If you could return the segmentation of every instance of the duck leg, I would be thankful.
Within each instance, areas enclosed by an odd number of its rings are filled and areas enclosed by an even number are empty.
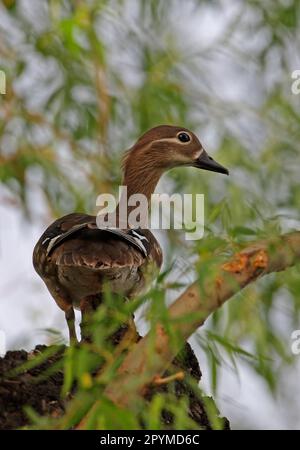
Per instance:
[[[118,345],[118,351],[120,352],[124,350],[129,348],[132,344],[137,342],[139,339],[139,334],[138,334],[134,320],[134,315],[132,315],[125,324],[121,325],[119,329],[112,335],[110,339],[111,341],[114,346]]]
[[[89,325],[91,324],[91,319],[93,314],[101,303],[101,295],[99,294],[97,295],[91,295],[84,298],[80,301],[80,307],[82,318],[80,328],[81,326],[81,342],[91,342],[91,333],[89,329]],[[132,315],[127,322],[121,325],[111,336],[107,338],[114,345],[118,345],[122,340],[122,347],[125,346],[126,348],[128,342],[136,342],[139,336],[137,332],[134,320],[134,315]]]
[[[66,311],[65,312],[65,317],[67,322],[69,333],[70,344],[74,343],[78,343],[75,326],[75,315],[73,307],[71,307]]]
[[[81,341],[84,342],[91,342],[91,336],[88,327],[91,321],[92,314],[94,313],[101,302],[98,295],[91,295],[84,298],[80,301],[80,307],[82,318],[80,326],[81,328]]]

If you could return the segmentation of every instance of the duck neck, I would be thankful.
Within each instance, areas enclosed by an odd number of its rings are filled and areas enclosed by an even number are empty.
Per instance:
[[[135,165],[128,164],[125,169],[124,177],[122,183],[123,188],[117,208],[117,217],[120,222],[119,226],[122,228],[135,227],[148,228],[148,217],[151,204],[151,196],[154,192],[158,182],[163,173],[163,169],[152,168],[145,162],[138,165],[134,164]]]

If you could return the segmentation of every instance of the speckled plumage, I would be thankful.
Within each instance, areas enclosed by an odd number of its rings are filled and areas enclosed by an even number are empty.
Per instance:
[[[153,265],[154,272],[160,268],[162,261],[162,251],[157,241],[149,230],[142,231],[149,241],[150,253],[147,257],[129,243],[96,227],[96,216],[75,213],[62,217],[51,224],[43,234],[35,247],[33,257],[33,264],[38,274],[42,277],[53,297],[57,300],[58,285],[61,299],[57,302],[64,311],[71,305],[80,308],[80,299],[101,293],[102,285],[104,278],[110,282],[112,292],[124,294],[128,298],[141,291],[145,284],[145,278],[146,266]],[[47,257],[47,250],[48,240],[69,230],[79,224],[87,224],[93,227],[77,231],[59,245]]]

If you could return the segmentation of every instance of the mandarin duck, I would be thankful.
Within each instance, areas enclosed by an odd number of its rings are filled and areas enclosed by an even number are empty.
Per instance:
[[[141,292],[149,279],[145,274],[150,272],[154,278],[162,264],[162,249],[149,229],[133,230],[129,224],[120,228],[99,228],[95,216],[79,213],[71,213],[57,220],[48,227],[35,246],[33,254],[33,264],[36,271],[42,279],[58,306],[64,311],[69,331],[70,340],[76,340],[74,308],[81,310],[82,322],[101,302],[105,280],[109,283],[110,291],[129,299]],[[151,129],[141,136],[135,144],[126,152],[123,163],[124,175],[122,184],[127,187],[127,198],[134,194],[143,194],[149,201],[162,174],[169,169],[180,166],[188,166],[229,175],[228,170],[210,157],[203,148],[195,134],[183,127],[163,125]]]

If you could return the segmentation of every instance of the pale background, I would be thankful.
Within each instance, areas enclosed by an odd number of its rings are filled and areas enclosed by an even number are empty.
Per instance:
[[[6,344],[8,350],[24,348],[28,350],[39,344],[50,342],[51,336],[47,333],[46,329],[58,329],[67,337],[67,331],[63,313],[58,309],[42,282],[35,273],[32,266],[31,258],[34,245],[51,219],[43,205],[42,196],[35,190],[33,182],[30,205],[33,211],[33,220],[29,223],[22,213],[11,203],[12,199],[6,189],[0,186],[0,306],[1,310],[0,329],[4,331],[7,339]],[[232,428],[271,429],[300,428],[300,402],[298,393],[300,362],[300,356],[295,356],[298,360],[298,364],[283,371],[281,386],[276,398],[271,395],[263,381],[246,366],[239,362],[239,380],[229,367],[223,373],[216,400],[222,414],[229,418]],[[228,65],[225,55],[223,60],[213,62],[215,83],[224,98],[255,104],[260,101],[259,74],[246,65],[240,66]],[[178,19],[178,33],[182,33],[182,46],[188,49],[192,46],[197,47],[197,42],[203,46],[205,41],[208,46],[217,38],[225,23],[229,20],[239,2],[232,2],[232,6],[226,5],[223,15],[215,15],[211,10],[201,14],[201,18],[187,9],[178,11],[173,16]],[[203,375],[202,384],[209,394],[210,384],[207,375],[208,371],[204,354],[199,350],[195,340],[190,340],[199,358]],[[276,314],[276,322],[286,330],[284,305],[285,298],[278,298]],[[207,148],[215,148],[215,138],[213,129],[206,128],[202,133]],[[276,70],[276,54],[270,64],[270,84],[283,75]],[[32,61],[32,77],[38,77],[48,69],[36,61]],[[243,41],[244,36],[240,36],[239,46],[258,46],[263,36],[254,36],[252,41]],[[248,138],[254,142],[253,129],[259,132],[259,124],[253,122],[249,128]],[[300,68],[299,60],[295,55],[290,68]],[[242,120],[240,124],[232,123],[232,127],[247,126]],[[17,89],[26,89],[27,79]],[[24,2],[30,8],[34,2]],[[140,323],[141,331],[145,331],[144,324]],[[293,55],[293,44],[291,44],[291,55]],[[287,90],[290,81],[287,76]]]

